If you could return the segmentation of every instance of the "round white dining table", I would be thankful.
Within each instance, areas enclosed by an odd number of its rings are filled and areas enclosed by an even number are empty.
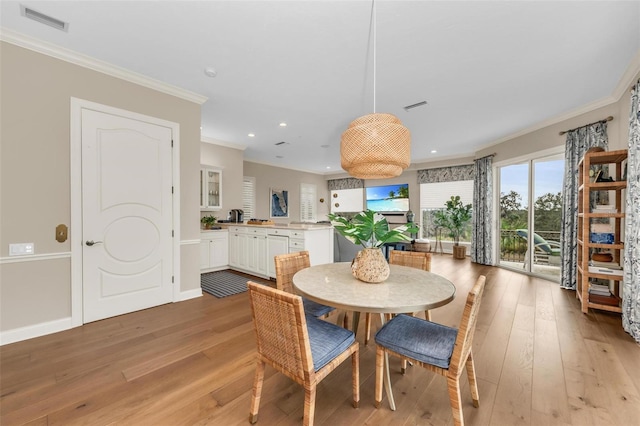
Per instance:
[[[455,285],[440,275],[419,269],[397,265],[390,265],[390,276],[382,283],[365,283],[352,276],[350,261],[312,266],[299,271],[293,277],[293,285],[297,293],[315,302],[347,311],[354,311],[354,328],[357,328],[357,313],[362,312],[379,313],[384,324],[384,314],[409,313],[435,309],[452,301],[455,296]],[[388,359],[385,359],[385,388],[392,410],[395,410],[395,404],[391,390]]]

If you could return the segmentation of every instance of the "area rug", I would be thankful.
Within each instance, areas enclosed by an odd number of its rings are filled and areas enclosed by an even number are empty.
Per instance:
[[[218,271],[202,274],[201,275],[201,284],[202,290],[216,297],[221,298],[244,292],[248,289],[246,284],[249,278],[226,270],[224,271]]]

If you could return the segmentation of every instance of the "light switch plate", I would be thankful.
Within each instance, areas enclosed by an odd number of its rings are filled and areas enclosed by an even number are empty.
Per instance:
[[[20,243],[16,244],[9,244],[9,256],[29,255],[34,254],[34,243]]]

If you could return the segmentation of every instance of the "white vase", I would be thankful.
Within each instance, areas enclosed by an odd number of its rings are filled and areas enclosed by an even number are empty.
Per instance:
[[[379,248],[365,248],[357,253],[351,265],[352,274],[358,279],[364,282],[371,283],[378,283],[382,282],[388,278],[390,272],[389,265],[382,252]]]

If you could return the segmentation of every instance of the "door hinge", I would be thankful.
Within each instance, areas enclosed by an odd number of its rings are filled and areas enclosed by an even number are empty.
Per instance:
[[[172,239],[174,236],[174,230],[172,230]]]
[[[172,283],[176,282],[174,280],[174,276],[172,276]]]
[[[173,149],[174,145],[174,142],[172,138],[171,142],[171,146]]]
[[[174,194],[174,186],[172,186],[171,189],[171,193]]]

